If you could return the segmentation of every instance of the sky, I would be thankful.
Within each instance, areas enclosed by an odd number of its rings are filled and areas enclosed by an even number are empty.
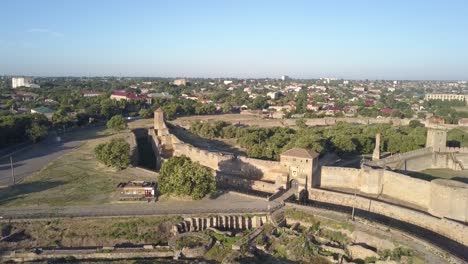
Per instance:
[[[57,76],[138,76],[161,77],[198,77],[279,78],[282,74],[296,78],[311,78],[330,77],[350,79],[447,80],[468,80],[468,0],[442,0],[438,1],[424,0],[282,0],[132,0],[2,0],[0,6],[0,75]]]

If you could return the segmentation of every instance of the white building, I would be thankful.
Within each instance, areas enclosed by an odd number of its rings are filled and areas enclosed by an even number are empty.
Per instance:
[[[231,84],[234,82],[231,80],[224,80],[224,84],[227,85]]]
[[[176,79],[178,80],[174,80],[173,84],[177,86],[186,86],[187,84],[187,80],[185,79]]]
[[[267,96],[274,100],[278,98],[279,98],[279,93],[277,92],[269,92],[268,91]]]
[[[30,87],[32,83],[32,79],[31,78],[19,77],[13,77],[12,80],[12,88],[25,87]],[[37,87],[32,87],[35,88]]]
[[[468,95],[456,94],[442,94],[430,93],[425,95],[425,101],[432,100],[452,101],[456,100],[460,101],[464,101],[466,102],[468,98]]]
[[[290,77],[286,75],[282,75],[284,76],[281,76],[281,80],[285,81],[290,79]]]

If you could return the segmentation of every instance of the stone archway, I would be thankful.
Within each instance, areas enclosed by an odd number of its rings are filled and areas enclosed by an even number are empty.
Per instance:
[[[298,191],[299,187],[299,184],[297,180],[295,179],[291,179],[293,180],[290,180],[289,184],[289,188]]]

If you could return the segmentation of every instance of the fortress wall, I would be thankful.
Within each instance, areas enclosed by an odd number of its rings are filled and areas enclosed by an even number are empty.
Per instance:
[[[278,174],[277,172],[282,170],[281,169],[280,162],[274,161],[267,161],[263,160],[244,157],[238,157],[239,162],[237,163],[240,165],[238,168],[239,171],[244,172],[254,169],[255,171],[255,169],[259,170],[262,174],[262,178],[266,180],[268,180],[275,181]]]
[[[430,189],[430,182],[409,177],[405,175],[390,171],[379,169],[374,169],[370,168],[361,170],[352,168],[332,167],[323,166],[321,172],[321,183],[320,187],[327,188],[356,189],[364,193],[371,194],[382,194],[395,199],[427,209],[429,205]]]
[[[382,194],[408,203],[413,204],[426,209],[429,207],[430,187],[430,182],[410,177],[403,174],[385,170],[383,173],[383,182],[381,190]]]
[[[350,188],[354,189],[359,187],[360,181],[360,169],[339,167],[321,166],[321,173],[320,186],[324,188]]]
[[[156,159],[156,168],[158,171],[161,165],[161,152],[160,154],[161,148],[158,137],[157,137],[154,129],[150,128],[151,129],[148,129],[149,140]]]
[[[231,155],[227,155],[219,153],[202,150],[193,146],[189,144],[183,143],[177,143],[172,145],[174,150],[173,155],[180,156],[184,155],[190,158],[193,162],[198,162],[202,165],[210,168],[214,170],[219,170],[219,163],[223,161],[227,161],[232,159],[234,157]]]
[[[369,124],[387,124],[389,123],[393,125],[405,125],[403,126],[409,125],[410,119],[386,118],[363,118],[355,117],[357,118],[348,117],[350,118],[345,117],[341,118],[326,117],[324,118],[316,118],[306,119],[306,124],[310,126],[322,126],[333,125],[339,122],[362,124],[366,125]],[[295,119],[287,119],[286,122],[288,125],[293,126],[295,125]]]
[[[309,194],[310,199],[323,202],[351,207],[355,206],[357,208],[367,211],[383,215],[416,225],[440,234],[455,241],[468,246],[468,229],[465,225],[443,218],[441,219],[430,215],[413,210],[379,201],[357,196],[356,199],[353,195],[317,189]]]
[[[468,221],[468,184],[447,180],[442,179],[438,179],[430,182],[430,203],[429,212],[434,215],[441,217],[445,217],[460,221],[467,223]]]
[[[130,162],[132,165],[137,166],[139,162],[139,154],[137,142],[137,138],[136,131],[133,131],[129,133],[129,134],[127,142],[129,143],[130,147]]]
[[[269,193],[273,193],[277,192],[280,186],[276,183],[269,182],[257,180],[242,178],[231,175],[220,173],[218,173],[216,178],[218,185],[225,186],[234,187],[239,189],[254,190]]]
[[[382,167],[386,166],[393,167],[398,165],[401,161],[406,160],[420,156],[428,155],[432,153],[432,148],[423,148],[403,153],[401,153],[390,156],[379,160],[371,161],[367,162],[368,165],[373,166],[377,166]]]

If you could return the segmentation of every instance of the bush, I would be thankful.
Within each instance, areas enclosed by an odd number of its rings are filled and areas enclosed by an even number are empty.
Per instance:
[[[107,123],[107,128],[117,130],[117,131],[125,129],[127,126],[127,125],[122,115],[114,115]]]
[[[97,159],[103,163],[107,166],[112,167],[119,169],[126,168],[130,163],[130,146],[124,139],[120,138],[121,139],[113,139],[108,143],[103,143],[96,146],[94,151]]]
[[[190,195],[193,199],[197,200],[202,198],[206,195],[215,191],[216,188],[214,178],[211,171],[207,168],[197,163],[192,162],[189,158],[184,156],[180,157],[171,157],[168,161],[164,162],[161,168],[159,178],[159,189],[162,193],[173,194],[179,196],[186,195]]]

